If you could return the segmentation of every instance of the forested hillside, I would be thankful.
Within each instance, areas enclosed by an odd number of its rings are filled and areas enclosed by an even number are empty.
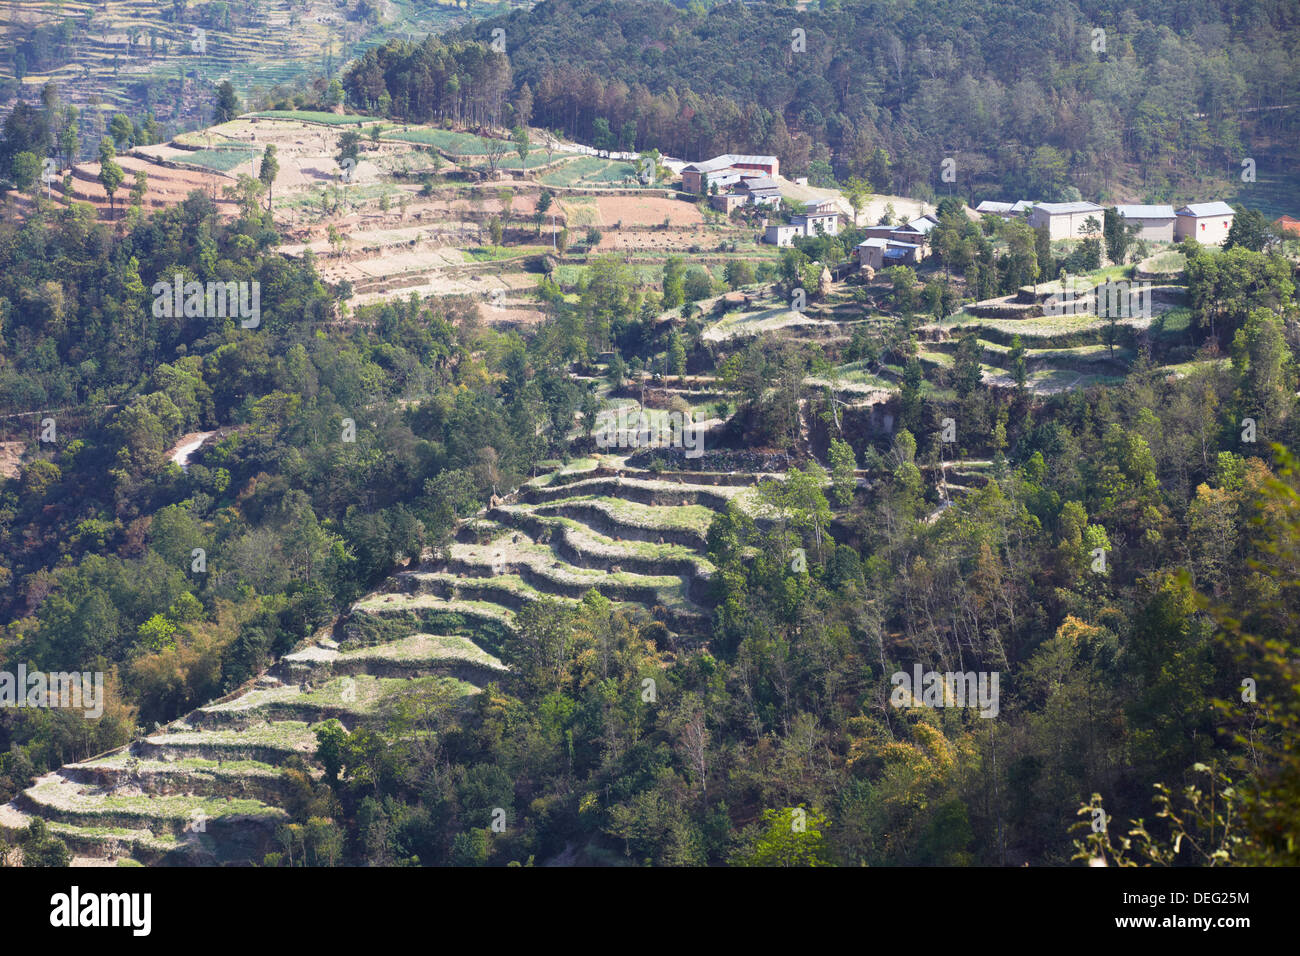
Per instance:
[[[1259,416],[1261,439],[1296,445],[1294,285],[1277,273],[1246,302],[1211,283],[1196,295],[1222,304],[1218,334],[1233,338],[1233,360],[1178,378],[1138,368],[1123,389],[1100,388],[1043,401],[956,381],[961,403],[906,394],[896,435],[872,434],[805,381],[825,360],[811,343],[750,341],[706,355],[696,324],[682,330],[691,364],[709,360],[740,401],[718,454],[797,447],[798,407],[823,424],[835,481],[807,456],[761,494],[782,520],[756,523],[733,505],[714,515],[707,536],[717,610],[704,644],[671,640],[663,625],[591,596],[575,605],[541,600],[516,618],[503,649],[512,669],[465,706],[437,711],[435,741],[415,732],[407,708],[382,711],[370,723],[319,731],[324,777],[289,768],[289,854],[272,860],[499,863],[531,857],[664,863],[1066,863],[1073,855],[1070,826],[1095,791],[1118,818],[1148,815],[1154,786],[1237,787],[1231,813],[1250,812],[1226,831],[1192,814],[1181,825],[1209,841],[1185,844],[1179,860],[1293,861],[1294,733],[1295,478],[1288,460],[1240,440],[1242,416]],[[5,711],[4,782],[12,794],[39,772],[128,740],[136,723],[164,722],[248,679],[425,546],[445,542],[457,519],[567,447],[570,424],[595,383],[565,373],[592,345],[614,345],[638,365],[682,344],[655,322],[660,296],[613,259],[601,260],[582,296],[550,301],[552,319],[527,341],[477,329],[469,310],[401,303],[376,307],[343,326],[309,259],[297,265],[265,249],[267,222],[254,206],[229,227],[217,226],[199,194],[180,208],[145,220],[115,241],[73,207],[3,228],[4,284],[7,411],[77,405],[4,491],[5,666],[99,667],[111,674],[109,718],[92,725],[59,711]],[[260,276],[267,308],[262,329],[151,319],[141,291],[179,268],[186,276]],[[952,708],[897,708],[887,676],[910,664],[1003,672],[998,718]],[[939,515],[928,482],[943,415],[956,415],[970,452],[993,457],[988,483]],[[220,426],[227,436],[182,473],[164,453],[183,432]],[[1211,704],[1239,697],[1242,673],[1257,679],[1262,707]],[[855,349],[907,349],[907,319],[896,331]],[[865,464],[869,493],[844,486],[843,461]],[[1168,854],[1178,831],[1159,825],[1150,852]],[[802,806],[810,824],[791,845],[790,812]],[[489,828],[496,807],[520,822],[501,835]],[[656,706],[643,706],[646,678],[661,688]],[[207,573],[193,573],[192,549],[206,549]],[[356,442],[344,440],[343,418],[355,419]]]
[[[1300,302],[1300,249],[1256,210],[1234,209],[1220,246],[1137,235],[1109,208],[1068,238],[964,205],[983,196],[1201,198],[1253,153],[1262,168],[1297,138],[1296,8],[1286,3],[828,2],[820,8],[551,0],[445,38],[390,42],[356,59],[338,79],[356,113],[335,112],[327,84],[303,107],[235,116],[211,130],[235,162],[146,208],[147,175],[101,219],[73,188],[42,188],[36,172],[56,144],[58,90],[4,124],[0,160],[27,173],[0,213],[0,864],[225,863],[280,867],[357,865],[988,866],[1300,864]],[[864,268],[863,223],[764,244],[766,216],[793,217],[842,194],[782,180],[778,207],[724,207],[632,165],[547,135],[547,127],[598,145],[696,158],[727,150],[775,151],[786,174],[844,186],[892,227],[928,211],[925,258]],[[105,713],[3,702],[8,674],[102,672]],[[1119,282],[1145,289],[1146,312],[1103,315],[1101,292]],[[256,317],[214,310],[216,287],[258,290]],[[91,181],[123,187],[109,139]],[[957,157],[957,183],[938,178],[947,156]]]
[[[791,175],[830,167],[835,176],[868,175],[875,189],[917,195],[928,189],[973,197],[1064,199],[1075,194],[1166,202],[1192,195],[1192,184],[1235,179],[1245,156],[1286,168],[1284,149],[1300,128],[1300,85],[1293,56],[1300,39],[1300,11],[1289,2],[991,2],[987,0],[919,0],[905,3],[845,0],[802,11],[774,4],[677,7],[652,0],[555,0],[451,33],[488,42],[502,28],[516,91],[528,85],[534,122],[601,145],[636,143],[691,160],[730,151],[776,153]],[[941,181],[939,165],[945,156],[957,159],[956,186]],[[359,106],[372,101],[353,83]]]

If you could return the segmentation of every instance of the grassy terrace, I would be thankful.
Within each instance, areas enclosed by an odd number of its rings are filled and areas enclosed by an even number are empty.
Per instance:
[[[392,126],[391,121],[383,118],[364,115],[340,114],[319,111],[269,110],[250,114],[255,117],[269,119],[279,119],[341,127],[364,125],[368,126],[377,124],[386,129]]]
[[[151,735],[148,739],[151,744],[166,746],[200,746],[217,750],[225,749],[258,748],[292,751],[313,751],[316,745],[314,726],[302,721],[285,720],[266,725],[252,726],[237,731],[225,729],[199,730],[190,729],[178,730]]]
[[[592,509],[605,515],[616,522],[647,530],[676,529],[696,532],[702,535],[706,533],[715,513],[705,506],[693,505],[660,507],[643,505],[608,496],[587,496],[579,495],[550,501],[535,506],[517,505],[504,505],[501,510],[544,513],[549,510],[570,506]]]
[[[392,642],[344,650],[339,656],[339,661],[362,661],[371,660],[439,663],[443,662],[456,663],[462,662],[480,665],[493,670],[505,670],[506,666],[495,656],[485,651],[467,637],[416,633]]]
[[[105,841],[116,841],[137,843],[147,848],[167,851],[175,848],[180,843],[175,834],[165,832],[156,834],[146,830],[137,830],[117,827],[69,824],[61,821],[47,821],[47,828],[56,835],[76,840],[97,839]]]
[[[293,711],[323,709],[358,716],[368,716],[386,698],[408,692],[419,681],[451,683],[462,696],[474,693],[479,689],[467,683],[450,678],[435,677],[418,679],[415,683],[407,678],[380,678],[362,674],[350,677],[338,677],[305,693],[296,685],[254,689],[234,700],[200,709],[204,713],[238,714],[263,709],[271,711],[286,710]]]
[[[577,549],[585,553],[602,556],[615,560],[630,555],[657,562],[688,561],[694,563],[699,573],[710,574],[715,570],[711,562],[692,549],[682,545],[668,543],[662,544],[634,540],[616,539],[600,534],[581,522],[564,516],[536,515],[535,519],[546,526],[556,529],[563,529],[569,542]]]
[[[178,157],[176,161],[224,173],[231,171],[242,165],[246,165],[260,157],[261,153],[255,150],[230,148],[226,149],[217,149],[203,149],[188,153],[183,157]]]
[[[731,312],[721,318],[704,333],[704,338],[713,341],[719,341],[734,337],[760,334],[795,325],[811,324],[815,322],[800,312],[789,309],[785,304],[776,307],[755,312]]]
[[[416,581],[439,584],[450,589],[471,589],[476,591],[497,592],[503,594],[503,600],[517,599],[532,600],[551,600],[569,604],[575,603],[580,599],[538,590],[517,574],[504,573],[487,577],[460,577],[450,572],[411,572]],[[636,575],[624,576],[624,583],[635,585],[642,584],[653,586],[653,581],[660,580],[664,581],[658,603],[675,607],[686,603],[681,591],[681,582],[678,578],[656,579],[649,580]],[[599,583],[613,581],[615,576],[595,571],[599,578],[588,581],[574,581],[578,585],[587,584],[594,589]],[[615,601],[616,607],[625,602]]]
[[[159,774],[194,774],[201,773],[216,776],[245,777],[278,777],[281,769],[268,763],[246,759],[222,760],[194,757],[186,757],[170,760],[138,759],[135,769],[140,775]],[[84,763],[68,765],[73,768],[112,770],[124,772],[129,771],[128,762],[131,758],[127,753],[121,752]]]
[[[565,585],[594,588],[609,584],[637,587],[653,588],[667,599],[681,600],[681,579],[675,575],[653,575],[620,571],[611,573],[604,570],[579,567],[556,560],[554,551],[548,546],[531,543],[511,543],[507,540],[481,546],[453,545],[452,556],[456,560],[485,570],[503,562],[508,566],[524,565],[537,575]],[[490,579],[472,579],[476,582],[489,580],[511,580],[517,577],[512,574],[499,574]]]
[[[420,128],[403,130],[391,128],[381,134],[381,139],[431,146],[452,156],[477,157],[486,157],[489,152],[488,139],[473,134],[433,128]],[[546,163],[544,151],[534,146],[530,151],[529,166],[542,165]],[[507,156],[513,157],[516,167],[520,164],[512,143],[502,141],[508,149]],[[499,165],[504,165],[504,155]]]
[[[636,167],[631,163],[588,156],[577,156],[543,175],[540,181],[546,185],[570,187],[583,185],[614,186],[634,185],[641,186],[637,174]],[[624,179],[637,179],[635,184],[624,183]],[[663,188],[663,184],[658,184],[658,188]]]
[[[288,815],[282,810],[251,799],[178,795],[130,796],[108,793],[82,793],[83,786],[55,776],[41,779],[26,793],[35,802],[82,817],[135,817],[159,822],[184,823],[201,815],[211,820],[223,817],[259,817],[269,819],[283,819]]]
[[[426,611],[442,611],[460,614],[469,617],[486,617],[502,623],[509,623],[514,616],[510,610],[492,602],[457,599],[451,600],[441,598],[435,595],[417,593],[413,594],[377,594],[354,603],[353,609],[364,613],[379,614],[393,614]]]

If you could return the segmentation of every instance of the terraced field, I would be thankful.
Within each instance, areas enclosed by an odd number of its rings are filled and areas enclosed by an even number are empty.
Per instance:
[[[522,608],[539,599],[573,604],[593,589],[637,617],[661,621],[669,633],[668,653],[706,637],[713,567],[706,556],[706,532],[713,515],[733,502],[762,518],[753,487],[759,475],[709,471],[650,473],[622,457],[601,455],[578,460],[538,476],[464,523],[445,551],[427,553],[422,564],[393,575],[381,589],[356,602],[336,624],[306,641],[249,684],[120,749],[47,773],[0,811],[0,831],[14,834],[39,815],[84,863],[110,865],[126,857],[146,864],[253,863],[275,848],[275,829],[290,818],[283,807],[292,785],[283,771],[296,766],[317,777],[315,730],[330,719],[350,730],[376,720],[398,702],[419,694],[439,707],[456,707],[494,681],[508,680],[507,639]]]
[[[48,79],[57,81],[65,98],[81,107],[94,97],[112,109],[135,109],[139,101],[132,88],[142,81],[154,81],[180,98],[179,110],[169,94],[153,104],[161,122],[194,127],[204,121],[210,107],[195,90],[229,78],[241,98],[252,101],[279,86],[314,74],[327,64],[337,66],[389,37],[436,32],[468,18],[468,11],[447,0],[415,3],[410,0],[386,0],[378,23],[363,23],[351,16],[355,5],[326,0],[268,0],[247,4],[230,4],[228,13],[216,4],[180,4],[143,0],[25,0],[0,5],[0,34],[9,44],[39,26],[54,27],[63,21],[71,26],[71,40],[60,56],[27,72],[22,83],[32,96]],[[0,58],[0,77],[13,77],[11,57]],[[181,68],[192,76],[188,84],[176,81]],[[498,4],[501,0],[479,0],[475,7]]]

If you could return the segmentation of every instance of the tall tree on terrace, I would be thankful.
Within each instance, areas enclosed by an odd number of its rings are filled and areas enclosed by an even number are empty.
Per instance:
[[[115,218],[115,193],[124,180],[125,175],[123,170],[115,161],[115,152],[111,139],[106,137],[101,140],[100,149],[100,170],[98,179],[110,201],[110,218]]]
[[[265,186],[267,193],[267,209],[270,213],[272,206],[272,193],[273,185],[279,170],[279,166],[276,154],[276,145],[268,144],[263,155],[258,175],[259,181]]]

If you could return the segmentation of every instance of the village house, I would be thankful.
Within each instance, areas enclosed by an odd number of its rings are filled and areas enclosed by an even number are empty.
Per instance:
[[[1221,245],[1226,239],[1235,215],[1234,209],[1225,202],[1217,201],[1200,204],[1189,204],[1177,210],[1177,220],[1175,226],[1175,238],[1179,241],[1192,238],[1205,245]]]
[[[975,211],[982,215],[994,215],[1004,219],[1009,219],[1022,217],[1034,207],[1034,202],[1022,200],[1013,203],[985,200],[975,207]]]
[[[776,156],[758,155],[724,154],[708,160],[687,165],[682,169],[683,191],[695,193],[705,193],[713,183],[719,183],[719,189],[723,188],[722,181],[729,180],[729,184],[737,182],[746,171],[759,176],[776,177],[779,173],[779,162]]]
[[[721,193],[708,196],[710,207],[729,215],[734,210],[745,205],[749,199],[748,194],[736,193]]]
[[[810,237],[820,234],[837,235],[839,230],[839,214],[835,212],[798,214],[791,217],[792,224],[799,226],[803,229],[803,234]]]
[[[760,176],[753,178],[745,178],[740,183],[738,191],[748,196],[750,202],[757,206],[775,208],[781,205],[781,194],[778,185],[772,178],[765,176]]]
[[[1273,223],[1278,235],[1284,238],[1300,238],[1300,220],[1288,215],[1283,215],[1276,219]]]
[[[862,230],[866,238],[890,240],[895,243],[918,246],[921,258],[928,254],[927,241],[929,234],[938,224],[937,218],[928,214],[903,224],[882,224],[866,227]]]
[[[1039,203],[1035,205],[1029,217],[1029,225],[1035,228],[1046,227],[1051,240],[1079,237],[1086,235],[1085,224],[1090,218],[1095,219],[1099,232],[1104,219],[1104,208],[1094,203],[1081,201],[1064,203]]]
[[[923,254],[922,246],[877,237],[866,239],[856,246],[860,269],[869,268],[874,270],[897,265],[914,265],[921,261]]]
[[[792,246],[794,239],[805,234],[800,226],[785,224],[770,224],[765,226],[764,242],[781,247]]]
[[[1136,224],[1138,228],[1134,238],[1150,241],[1172,242],[1174,238],[1176,215],[1172,205],[1115,205],[1116,213],[1124,218],[1127,224]]]
[[[939,224],[935,216],[928,214],[912,220],[894,230],[890,237],[895,243],[911,244],[916,245],[924,249],[931,231]]]

